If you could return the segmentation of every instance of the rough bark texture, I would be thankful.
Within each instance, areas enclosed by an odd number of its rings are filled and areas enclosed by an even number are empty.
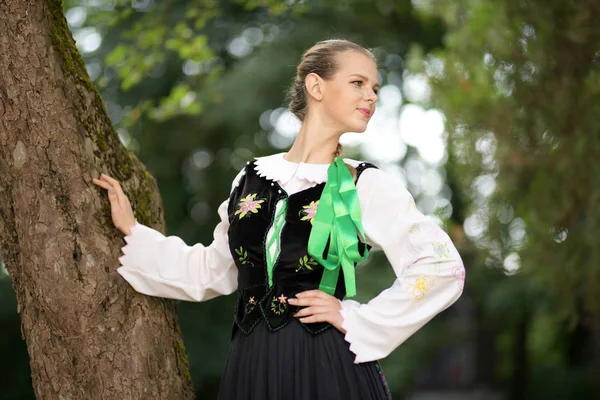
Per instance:
[[[136,158],[122,146],[110,122],[104,105],[88,76],[65,20],[61,0],[0,0],[0,247],[16,293],[24,337],[29,351],[34,391],[38,399],[184,399],[193,397],[187,362],[173,302],[136,294],[116,272],[124,236],[113,227],[106,193],[90,181],[104,172],[118,179],[132,203],[138,220],[159,230],[164,230],[162,205],[155,181]]]

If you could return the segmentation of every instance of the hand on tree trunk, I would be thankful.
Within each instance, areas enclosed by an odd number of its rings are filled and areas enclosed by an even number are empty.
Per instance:
[[[126,195],[124,194],[118,181],[106,175],[102,174],[100,179],[93,179],[93,183],[108,190],[108,196],[111,206],[111,214],[114,225],[122,232],[126,235],[130,235],[130,228],[135,225],[136,221],[132,209],[130,202]]]

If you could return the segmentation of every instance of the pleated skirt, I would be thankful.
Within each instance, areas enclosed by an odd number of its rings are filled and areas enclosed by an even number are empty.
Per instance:
[[[226,365],[222,376],[218,400],[385,400],[392,398],[380,365],[377,361],[354,364],[354,355],[349,349],[349,343],[344,340],[344,335],[335,328],[331,328],[316,335],[310,333],[294,320],[278,332],[270,332],[263,320],[247,336],[238,329],[232,340]]]

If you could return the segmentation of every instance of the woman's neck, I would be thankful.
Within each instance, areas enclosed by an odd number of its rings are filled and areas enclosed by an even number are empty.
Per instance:
[[[299,163],[326,164],[333,162],[336,153],[340,135],[330,128],[327,128],[327,124],[307,116],[303,122],[297,137],[290,149],[285,156],[286,161]]]

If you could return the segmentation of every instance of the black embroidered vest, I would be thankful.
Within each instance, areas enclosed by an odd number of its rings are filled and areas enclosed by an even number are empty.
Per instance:
[[[238,270],[238,297],[234,313],[235,317],[232,335],[238,327],[244,334],[249,334],[257,323],[263,318],[271,332],[283,328],[300,308],[287,303],[287,299],[305,290],[318,289],[324,268],[308,254],[307,248],[312,222],[325,182],[293,194],[289,196],[276,182],[258,175],[253,161],[247,165],[238,185],[231,193],[228,211],[230,226],[228,232],[230,250]],[[266,250],[267,234],[275,219],[277,201],[287,198],[287,209],[280,237],[280,249],[273,272],[273,285],[269,288],[267,271]],[[328,323],[318,323],[304,324],[299,321],[309,332],[316,334],[332,326]],[[346,294],[341,270],[334,296],[341,300]],[[357,168],[357,181],[364,170],[368,168],[376,168],[372,163],[361,163]]]

